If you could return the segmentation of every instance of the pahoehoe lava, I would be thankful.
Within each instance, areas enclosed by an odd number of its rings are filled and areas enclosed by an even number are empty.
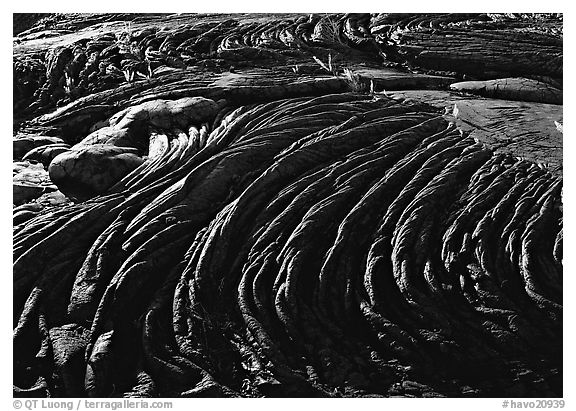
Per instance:
[[[417,15],[195,16],[111,15],[60,15],[44,18],[15,38],[14,65],[15,161],[41,164],[51,183],[14,207],[13,252],[14,396],[86,397],[333,397],[388,396],[562,397],[562,266],[563,220],[561,164],[553,167],[477,138],[459,123],[464,117],[421,99],[390,97],[389,78],[354,74],[354,67],[397,69],[396,89],[450,90],[448,85],[466,80],[507,84],[505,91],[466,84],[451,87],[486,97],[465,96],[482,105],[497,97],[552,110],[562,101],[562,15],[421,14]],[[40,199],[56,193],[67,200],[53,204]],[[338,72],[346,60],[353,63],[345,74]],[[109,33],[105,21],[123,28]]]

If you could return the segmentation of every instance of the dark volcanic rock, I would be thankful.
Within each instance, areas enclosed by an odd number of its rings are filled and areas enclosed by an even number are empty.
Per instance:
[[[562,14],[300,14],[189,15],[72,14],[52,16],[14,39],[15,155],[14,176],[13,255],[14,395],[61,397],[562,397],[563,391]]]

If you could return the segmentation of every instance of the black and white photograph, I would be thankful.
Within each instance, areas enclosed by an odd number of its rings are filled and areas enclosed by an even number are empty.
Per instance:
[[[388,12],[385,2],[372,4],[362,12],[274,12],[210,12],[60,12],[12,14],[13,135],[12,282],[4,286],[12,300],[11,376],[13,392],[6,409],[64,408],[71,397],[73,409],[149,407],[172,407],[161,400],[185,398],[186,409],[194,409],[194,398],[380,398],[370,406],[386,409],[388,400],[425,397],[424,409],[442,404],[440,398],[494,399],[486,409],[527,408],[567,409],[564,359],[565,350],[563,304],[564,215],[563,158],[563,11],[505,12]]]

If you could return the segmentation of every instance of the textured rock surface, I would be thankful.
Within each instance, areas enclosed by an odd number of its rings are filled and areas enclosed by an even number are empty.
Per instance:
[[[396,396],[413,397],[562,397],[563,244],[562,105],[541,103],[562,97],[562,15],[349,14],[345,15],[54,15],[17,37],[14,48],[15,160],[25,157],[46,177],[44,146],[65,143],[71,147],[50,161],[50,176],[59,189],[14,208],[13,254],[14,396],[231,397],[293,396],[322,397]],[[475,97],[469,94],[510,77],[548,92],[544,95],[513,88]],[[469,84],[453,86],[461,80],[493,82]]]
[[[536,103],[520,103],[497,100],[480,101],[476,100],[463,100],[455,103],[453,113],[462,129],[470,132],[472,137],[495,148],[497,152],[504,151],[546,166],[551,171],[555,173],[562,173],[562,145],[563,133],[558,126],[563,120],[563,111],[561,106]]]
[[[507,78],[503,79],[480,81],[472,81],[455,83],[450,85],[450,89],[493,98],[531,102],[529,101],[562,105],[562,91],[548,84],[535,80],[523,78]]]
[[[40,164],[34,164],[27,161],[20,162],[15,162],[13,169],[13,203],[19,205],[39,197],[44,193],[54,191],[57,189],[49,177],[43,166]]]
[[[55,157],[50,164],[49,169],[50,178],[63,193],[73,198],[82,200],[103,193],[121,179],[137,167],[142,164],[144,160],[136,154],[136,150],[104,144],[96,144],[67,151]]]

